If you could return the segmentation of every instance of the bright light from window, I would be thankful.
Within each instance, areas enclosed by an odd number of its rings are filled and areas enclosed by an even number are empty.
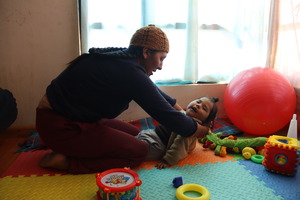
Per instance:
[[[170,44],[170,51],[164,62],[163,71],[158,71],[150,78],[154,81],[176,81],[181,80],[222,81],[227,82],[240,71],[254,67],[260,66],[264,67],[266,54],[263,40],[266,36],[266,24],[268,24],[264,17],[269,13],[268,0],[188,0],[130,0],[126,1],[122,0],[86,0],[88,7],[88,30],[87,43],[88,48],[93,47],[128,47],[131,37],[138,28],[150,24],[154,24],[159,27],[167,34]],[[191,8],[196,8],[195,15],[191,15]],[[191,79],[186,76],[190,69],[190,74],[194,74]],[[188,58],[191,54],[195,54],[191,61]],[[187,3],[194,3],[190,5]]]

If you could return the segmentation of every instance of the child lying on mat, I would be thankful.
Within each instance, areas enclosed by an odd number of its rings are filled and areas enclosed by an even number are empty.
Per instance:
[[[195,149],[198,138],[194,136],[188,137],[183,137],[176,133],[159,124],[153,129],[144,130],[139,133],[136,137],[149,144],[149,151],[145,161],[156,160],[161,160],[156,165],[156,169],[163,169],[171,165],[173,165],[179,161],[187,157],[188,153]],[[201,97],[201,98],[194,100],[188,104],[186,111],[181,110],[189,116],[194,118],[199,123],[204,126],[211,128],[213,128],[214,123],[213,123],[217,113],[217,107],[216,103],[220,99],[212,97]]]

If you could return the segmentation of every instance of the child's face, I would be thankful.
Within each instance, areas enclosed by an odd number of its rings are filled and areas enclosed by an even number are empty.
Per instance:
[[[202,122],[206,120],[210,113],[213,107],[213,102],[207,98],[206,97],[202,97],[202,98],[195,100],[189,103],[186,110],[186,114],[191,117],[193,117],[202,121]]]

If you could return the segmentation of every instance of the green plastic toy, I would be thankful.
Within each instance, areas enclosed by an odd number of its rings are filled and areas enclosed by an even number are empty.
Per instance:
[[[222,139],[222,137],[221,139],[222,133],[216,133],[208,132],[210,133],[199,141],[202,143],[204,148],[209,148],[214,150],[216,155],[223,156],[227,155],[227,151],[229,147],[231,149],[236,153],[240,153],[246,147],[262,147],[267,141],[267,137],[244,138],[235,138],[237,137],[231,135]]]

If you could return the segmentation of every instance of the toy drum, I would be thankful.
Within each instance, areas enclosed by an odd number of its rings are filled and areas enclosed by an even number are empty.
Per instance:
[[[142,200],[140,197],[140,187],[139,187],[142,183],[142,182],[139,178],[138,174],[128,168],[117,168],[98,173],[96,175],[96,182],[99,188],[99,191],[97,192],[99,200]]]

